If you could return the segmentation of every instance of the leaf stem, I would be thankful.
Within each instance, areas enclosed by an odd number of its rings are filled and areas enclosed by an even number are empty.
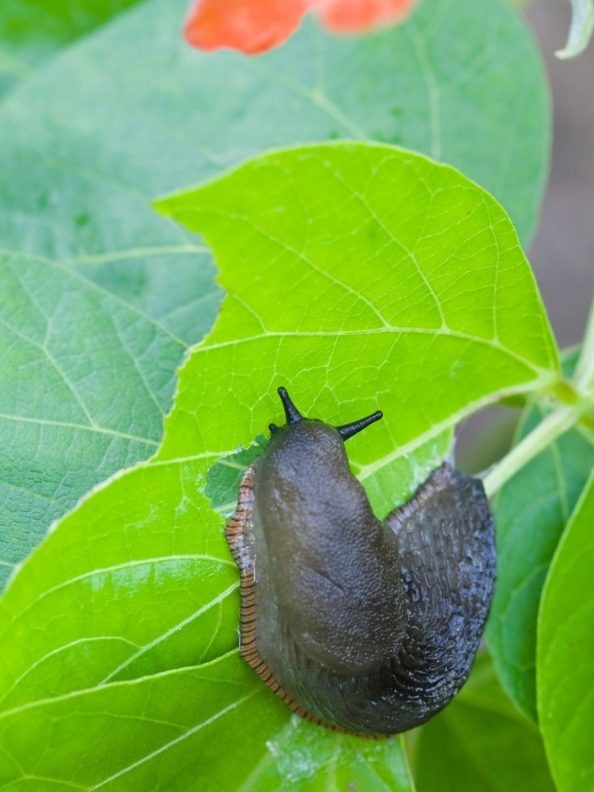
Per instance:
[[[590,312],[586,331],[575,373],[574,379],[576,386],[579,390],[588,392],[594,388],[594,304],[593,302]]]
[[[586,413],[593,407],[590,400],[584,399],[570,406],[561,406],[552,412],[529,434],[504,457],[485,477],[483,482],[487,496],[490,498],[525,465],[540,453],[558,437],[570,429]]]

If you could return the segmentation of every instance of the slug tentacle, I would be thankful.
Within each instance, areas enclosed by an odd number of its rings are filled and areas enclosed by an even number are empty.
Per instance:
[[[226,536],[241,573],[241,654],[267,684],[297,712],[324,725],[366,735],[392,734],[416,726],[444,707],[466,679],[480,639],[488,611],[494,579],[494,525],[482,484],[443,463],[408,502],[393,512],[383,523],[375,517],[363,488],[350,471],[343,441],[381,417],[379,412],[342,428],[303,418],[284,389],[279,389],[287,421],[287,426],[271,428],[272,437],[262,457],[247,470],[241,482],[238,508],[227,525]]]
[[[284,387],[278,387],[278,393],[282,402],[285,414],[287,425],[292,425],[302,420],[302,417],[292,401],[287,391]]]
[[[343,440],[345,441],[365,428],[383,417],[383,413],[381,411],[377,411],[372,414],[364,418],[349,424],[336,427],[337,430]]]

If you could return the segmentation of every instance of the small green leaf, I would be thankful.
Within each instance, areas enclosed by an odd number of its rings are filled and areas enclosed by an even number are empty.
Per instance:
[[[123,792],[160,789],[164,792],[260,792],[340,792],[351,789],[382,792],[414,792],[400,745],[396,739],[375,742],[325,731],[296,717],[287,717],[285,706],[254,679],[253,674],[234,652],[211,663],[73,694],[0,714],[0,776],[5,785],[18,785],[26,774],[28,788],[37,781],[37,789],[87,789]]]
[[[522,712],[536,720],[536,691],[535,666],[537,613],[542,589],[550,562],[572,510],[582,491],[594,462],[594,437],[586,429],[575,429],[562,436],[521,470],[501,491],[495,502],[498,556],[498,576],[486,634],[497,671],[506,691]],[[546,413],[541,408],[533,407],[525,414],[518,436],[518,441],[538,425]]]
[[[553,776],[560,792],[589,791],[594,790],[594,760],[591,737],[594,727],[594,698],[592,694],[592,682],[594,678],[594,656],[592,650],[592,637],[594,633],[594,612],[592,594],[592,581],[594,573],[593,527],[594,523],[594,475],[592,475],[573,513],[551,564],[543,592],[539,615],[537,654],[538,709],[540,723]]]
[[[476,792],[483,789],[492,792],[554,792],[555,788],[550,776],[541,739],[536,727],[517,713],[497,683],[492,667],[487,656],[478,657],[470,677],[458,698],[439,715],[420,730],[415,747],[415,778],[418,792]]]
[[[563,59],[567,59],[575,57],[585,50],[591,38],[594,27],[594,5],[593,0],[571,0],[572,12],[571,22],[567,42],[564,48],[555,53],[558,58]]]
[[[242,792],[258,792],[298,790],[302,792],[340,792],[360,789],[369,792],[414,792],[413,784],[403,751],[401,739],[395,738],[370,741],[347,735],[340,735],[315,727],[294,715],[278,736],[274,736],[266,745],[266,750],[260,747],[259,754],[262,758],[258,765],[251,771],[240,788]]]

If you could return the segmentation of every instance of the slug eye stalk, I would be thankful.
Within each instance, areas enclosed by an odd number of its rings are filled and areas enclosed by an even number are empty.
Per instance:
[[[361,431],[365,428],[383,417],[383,413],[380,411],[376,411],[370,415],[352,423],[336,427],[335,427],[344,441],[345,441]]]
[[[383,413],[379,410],[370,415],[351,423],[335,427],[343,440],[344,441],[354,436],[365,428],[383,417]],[[303,419],[303,417],[293,402],[285,387],[278,387],[278,393],[284,408],[287,426],[297,423]],[[273,423],[269,425],[270,432],[274,434],[279,428]]]

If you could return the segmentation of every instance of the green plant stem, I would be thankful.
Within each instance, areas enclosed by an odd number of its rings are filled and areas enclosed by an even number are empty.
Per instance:
[[[567,431],[580,420],[582,416],[592,408],[592,403],[588,400],[582,400],[575,405],[559,407],[551,413],[486,475],[483,482],[487,496],[491,499],[505,483],[510,479],[525,465],[540,453],[558,437]]]
[[[594,386],[594,302],[589,315],[587,327],[580,355],[575,372],[574,380],[577,388],[583,392],[589,392]]]

